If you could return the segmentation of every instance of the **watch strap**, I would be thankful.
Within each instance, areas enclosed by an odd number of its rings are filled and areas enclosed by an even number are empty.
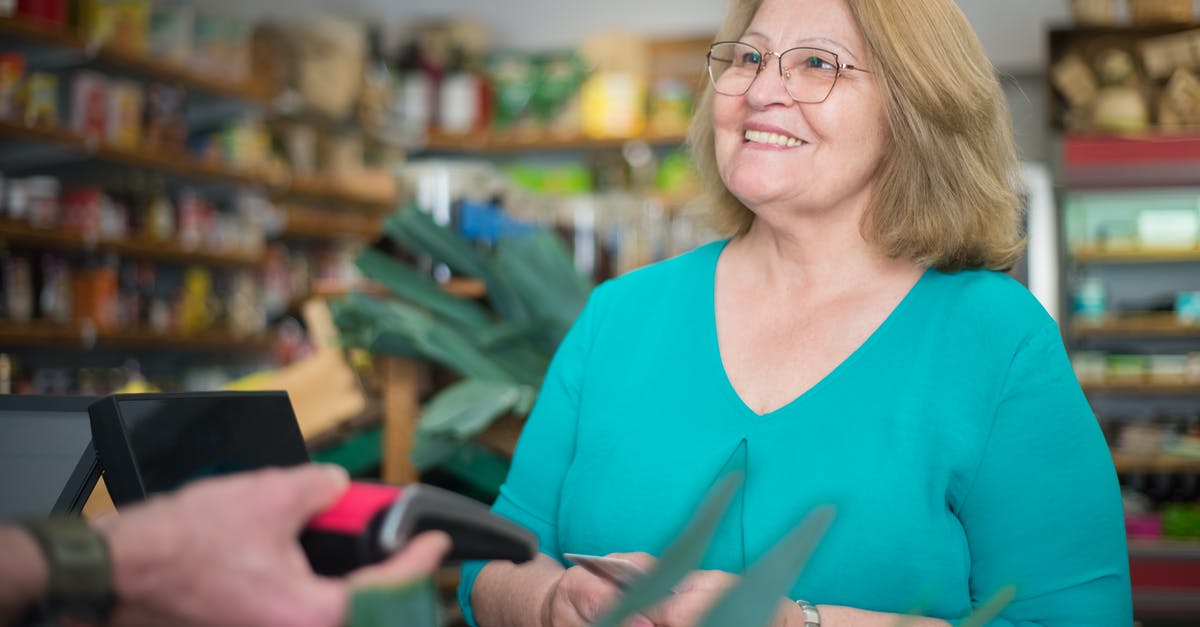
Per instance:
[[[37,541],[47,565],[48,583],[45,601],[47,610],[54,615],[78,619],[98,624],[104,622],[113,604],[112,568],[109,549],[104,537],[81,518],[53,517],[23,522],[23,526]]]

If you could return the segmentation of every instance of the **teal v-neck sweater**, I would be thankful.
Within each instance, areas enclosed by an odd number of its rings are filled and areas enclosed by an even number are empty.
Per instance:
[[[739,573],[815,507],[834,504],[837,517],[791,590],[791,598],[885,612],[911,612],[952,620],[962,618],[1006,585],[1015,586],[1016,597],[994,625],[1129,625],[1133,620],[1120,490],[1103,436],[1073,374],[1056,325],[1024,287],[1003,274],[988,271],[940,272],[930,269],[868,340],[815,386],[779,410],[758,416],[741,401],[725,375],[718,349],[714,308],[714,274],[723,241],[610,281],[597,289],[553,360],[494,510],[537,532],[543,552],[562,562],[563,552],[591,554],[638,551],[660,554],[686,522],[716,478],[731,467],[745,470],[744,487],[718,532],[702,567]],[[469,598],[480,563],[465,566],[459,596],[469,621],[476,625]]]

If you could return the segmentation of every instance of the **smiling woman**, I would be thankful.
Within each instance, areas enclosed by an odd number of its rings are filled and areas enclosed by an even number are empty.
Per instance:
[[[1012,265],[1023,244],[1018,234],[1017,161],[1007,109],[993,69],[969,25],[953,3],[932,2],[898,6],[893,3],[853,0],[846,3],[863,35],[861,53],[871,57],[879,87],[883,92],[889,145],[876,179],[874,201],[864,216],[864,235],[885,251],[946,270],[976,266],[1004,269]],[[693,155],[714,205],[717,225],[729,236],[745,232],[753,220],[753,213],[728,189],[718,173],[712,116],[716,93],[710,90],[701,98],[690,134]],[[762,2],[736,2],[716,39],[736,38],[746,31]]]
[[[527,567],[493,562],[466,566],[459,594],[468,620],[487,627],[589,625],[621,595],[613,584],[563,560],[564,553],[618,556],[649,569],[714,482],[735,467],[746,481],[701,566],[667,601],[646,610],[637,625],[688,626],[809,510],[833,504],[837,517],[804,570],[775,608],[775,625],[890,625],[919,607],[918,626],[958,621],[1001,589],[1016,591],[995,625],[1129,625],[1132,616],[1120,492],[1106,444],[1066,357],[1057,325],[1024,287],[1002,274],[1021,248],[1016,157],[1002,93],[978,41],[953,0],[736,0],[707,57],[710,84],[691,128],[692,147],[727,239],[601,285],[556,353],[494,509],[536,531],[544,554]]]

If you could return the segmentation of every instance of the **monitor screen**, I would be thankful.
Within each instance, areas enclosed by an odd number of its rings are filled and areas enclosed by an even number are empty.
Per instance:
[[[99,476],[99,466],[92,445],[88,406],[94,397],[0,395],[0,519],[6,520],[42,516],[53,513],[76,514],[80,512]]]
[[[283,393],[196,393],[173,395],[124,395],[117,397],[115,406],[145,495],[173,490],[194,479],[270,466],[288,466],[308,462],[308,454],[288,397]],[[110,485],[116,479],[110,467],[108,471]]]

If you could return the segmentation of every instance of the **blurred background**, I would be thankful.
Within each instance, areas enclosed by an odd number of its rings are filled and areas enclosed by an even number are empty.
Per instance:
[[[570,2],[432,0],[331,2],[312,0],[0,0],[0,393],[96,395],[122,390],[288,389],[313,456],[345,465],[358,476],[437,483],[487,501],[494,497],[546,362],[592,285],[712,240],[685,144],[686,127],[704,78],[704,54],[723,16],[725,0]],[[1003,83],[1024,165],[1030,249],[1015,272],[1060,322],[1078,375],[1109,441],[1125,493],[1138,618],[1147,624],[1196,624],[1200,615],[1200,28],[1194,0],[961,0]]]

